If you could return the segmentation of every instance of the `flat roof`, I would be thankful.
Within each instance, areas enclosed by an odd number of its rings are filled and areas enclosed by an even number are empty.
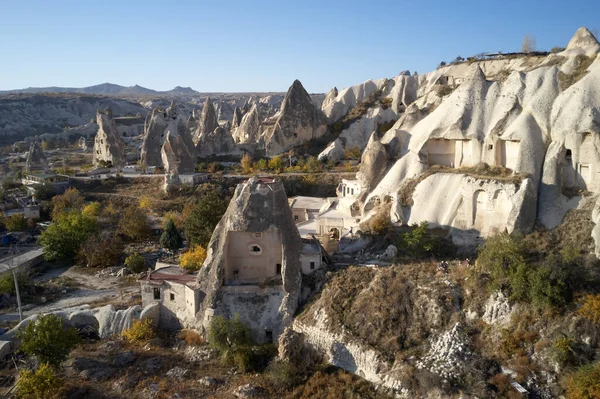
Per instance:
[[[164,281],[168,281],[188,285],[191,283],[195,284],[197,276],[194,274],[189,274],[183,269],[179,267],[175,266],[169,266],[152,271],[147,275],[140,278],[139,281],[146,281],[152,283],[161,283]]]
[[[59,175],[52,173],[30,173],[26,175],[28,176],[32,176],[37,177],[43,179],[51,178]]]
[[[289,199],[290,207],[293,208],[299,208],[320,210],[328,201],[327,198],[314,197],[302,196],[297,196]]]

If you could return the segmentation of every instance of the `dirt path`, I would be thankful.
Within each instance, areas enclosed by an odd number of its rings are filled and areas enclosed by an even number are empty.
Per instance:
[[[24,318],[39,313],[45,313],[72,308],[87,304],[101,305],[105,303],[126,303],[130,301],[132,296],[139,293],[139,285],[135,284],[125,284],[123,279],[111,276],[96,277],[95,275],[84,273],[73,267],[69,268],[51,269],[34,279],[41,282],[50,280],[54,278],[63,277],[71,279],[73,283],[77,288],[65,294],[64,297],[52,302],[32,307],[25,306],[23,313]],[[19,320],[18,312],[11,312],[13,313],[0,314],[0,322]]]

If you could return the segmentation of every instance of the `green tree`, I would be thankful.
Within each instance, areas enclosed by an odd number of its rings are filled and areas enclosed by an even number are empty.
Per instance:
[[[22,214],[16,214],[4,218],[2,221],[6,229],[12,232],[19,232],[27,230],[27,221]]]
[[[280,155],[279,155],[274,157],[268,161],[268,168],[276,173],[280,173],[284,170],[285,166],[285,163],[282,156]]]
[[[164,248],[174,251],[181,248],[183,241],[181,236],[173,220],[169,219],[166,224],[164,231],[160,238],[160,245]]]
[[[134,273],[140,273],[145,270],[144,269],[145,265],[145,260],[143,256],[136,252],[126,258],[125,263],[126,266]]]
[[[78,254],[79,250],[90,234],[96,232],[98,228],[96,220],[76,212],[72,212],[61,216],[43,231],[39,240],[45,251],[45,259],[49,261],[71,259]]]
[[[228,205],[227,201],[220,197],[218,193],[214,190],[209,190],[203,196],[192,209],[188,217],[185,222],[184,232],[189,246],[192,247],[196,245],[200,245],[206,248],[209,242],[213,232],[216,226],[225,212]]]
[[[401,247],[404,247],[412,257],[422,257],[432,253],[435,246],[435,239],[429,234],[428,223],[424,221],[419,224],[412,224],[413,228],[411,232],[403,233],[402,238]]]
[[[145,211],[137,206],[129,206],[123,213],[119,221],[118,227],[118,231],[127,237],[132,240],[140,240],[150,237],[151,231]]]
[[[504,285],[508,284],[508,279],[510,275],[519,271],[522,275],[526,267],[525,255],[526,257],[526,249],[522,237],[518,235],[510,235],[506,232],[491,237],[486,241],[478,255],[477,262],[478,266],[481,270],[489,273],[491,277],[491,288],[496,289],[500,288]]]
[[[30,322],[25,329],[19,332],[18,336],[21,341],[21,351],[29,355],[34,356],[42,363],[47,363],[53,366],[57,366],[66,359],[68,354],[80,341],[77,331],[73,328],[63,326],[62,320],[59,316],[50,314],[51,315],[41,315],[35,320]]]

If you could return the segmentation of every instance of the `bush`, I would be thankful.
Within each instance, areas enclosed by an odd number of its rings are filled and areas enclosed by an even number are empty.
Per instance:
[[[436,91],[439,97],[443,97],[452,93],[454,90],[451,86],[447,85],[439,85]]]
[[[419,224],[413,224],[411,232],[404,233],[401,238],[401,242],[399,247],[406,249],[412,257],[417,257],[419,258],[427,256],[431,254],[435,247],[435,239],[429,234],[428,223],[424,221]]]
[[[52,213],[51,215],[53,220],[57,219],[61,216],[72,211],[81,211],[84,205],[84,200],[78,190],[74,188],[68,188],[63,194],[52,197]]]
[[[27,221],[22,214],[16,214],[3,218],[2,222],[7,230],[13,232],[19,232],[27,230]]]
[[[100,235],[90,235],[79,251],[79,257],[83,264],[89,267],[105,268],[115,266],[120,264],[124,248],[121,240],[117,235],[107,232]]]
[[[595,399],[600,398],[600,362],[595,362],[597,363],[587,365],[580,368],[566,377],[564,384],[567,399]]]
[[[188,345],[195,346],[200,346],[206,343],[204,339],[200,334],[195,331],[191,330],[182,330],[180,334],[180,338],[184,340]]]
[[[582,306],[578,309],[577,313],[597,326],[600,326],[600,294],[593,295],[589,294],[580,300]]]
[[[350,148],[345,148],[344,153],[344,158],[347,159],[360,159],[362,154],[362,150],[358,147],[348,147]]]
[[[282,172],[283,171],[285,167],[285,163],[282,156],[280,155],[275,157],[274,157],[268,161],[268,168],[278,174]]]
[[[86,216],[76,211],[73,211],[67,214],[62,214],[42,232],[39,242],[44,248],[45,251],[44,256],[47,261],[62,260],[66,260],[71,259],[79,253],[81,247],[92,233],[96,232],[98,228],[96,220]]]
[[[16,395],[17,398],[33,398],[38,399],[49,398],[53,398],[62,384],[62,382],[56,375],[52,367],[46,363],[42,363],[37,370],[33,372],[26,370],[21,371],[17,384]]]
[[[226,319],[221,316],[217,316],[212,319],[209,327],[208,336],[208,340],[211,347],[219,352],[223,361],[228,364],[233,364],[239,369],[244,372],[248,371],[253,363],[252,342],[250,329],[244,323],[240,321],[238,313],[233,319]]]
[[[170,250],[174,251],[182,247],[183,242],[182,238],[173,220],[169,219],[161,236],[159,241],[161,246]]]
[[[145,265],[145,260],[143,256],[136,252],[126,258],[125,263],[126,266],[134,273],[140,273],[144,271]]]
[[[146,342],[155,337],[155,333],[153,325],[153,321],[150,319],[145,319],[143,320],[138,320],[134,321],[131,327],[123,332],[123,336],[128,342],[133,343],[137,343]]]
[[[64,327],[62,320],[58,315],[40,315],[37,319],[29,323],[26,328],[18,333],[21,344],[20,350],[24,353],[34,356],[42,363],[47,363],[53,366],[58,366],[61,362],[65,360],[70,350],[81,341],[75,329],[70,327]]]
[[[148,238],[151,233],[146,214],[142,209],[137,206],[129,206],[123,213],[119,221],[118,227],[118,231],[127,237],[132,240],[142,240]]]
[[[252,173],[252,160],[251,156],[247,153],[244,153],[242,157],[240,162],[243,172],[243,173],[248,174]]]
[[[96,202],[91,202],[83,207],[82,212],[83,215],[92,218],[97,218],[100,214],[101,207],[100,203]]]
[[[180,266],[185,269],[189,271],[195,271],[199,270],[202,266],[207,256],[205,248],[199,245],[196,245],[181,256],[180,262]]]
[[[491,278],[491,285],[494,290],[508,285],[508,276],[515,273],[526,264],[525,260],[526,252],[526,248],[521,237],[517,235],[510,235],[507,233],[502,233],[489,238],[480,250],[477,260],[477,264],[480,269],[490,274]]]
[[[556,361],[562,366],[573,364],[576,357],[576,353],[574,349],[574,339],[570,337],[564,336],[555,340],[553,344],[553,356]]]
[[[15,294],[15,290],[14,279],[12,273],[5,273],[0,276],[0,293],[7,293],[13,295]],[[16,273],[19,287],[22,293],[27,287],[33,286],[33,282],[28,273],[20,269]]]

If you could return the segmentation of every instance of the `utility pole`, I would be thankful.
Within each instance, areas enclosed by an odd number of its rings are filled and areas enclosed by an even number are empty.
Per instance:
[[[13,256],[11,259],[11,269],[13,276],[15,286],[15,290],[16,294],[20,321],[24,320],[23,318],[20,293],[17,275],[15,265],[15,259],[17,258],[19,251],[18,244],[11,248],[11,252]]]

